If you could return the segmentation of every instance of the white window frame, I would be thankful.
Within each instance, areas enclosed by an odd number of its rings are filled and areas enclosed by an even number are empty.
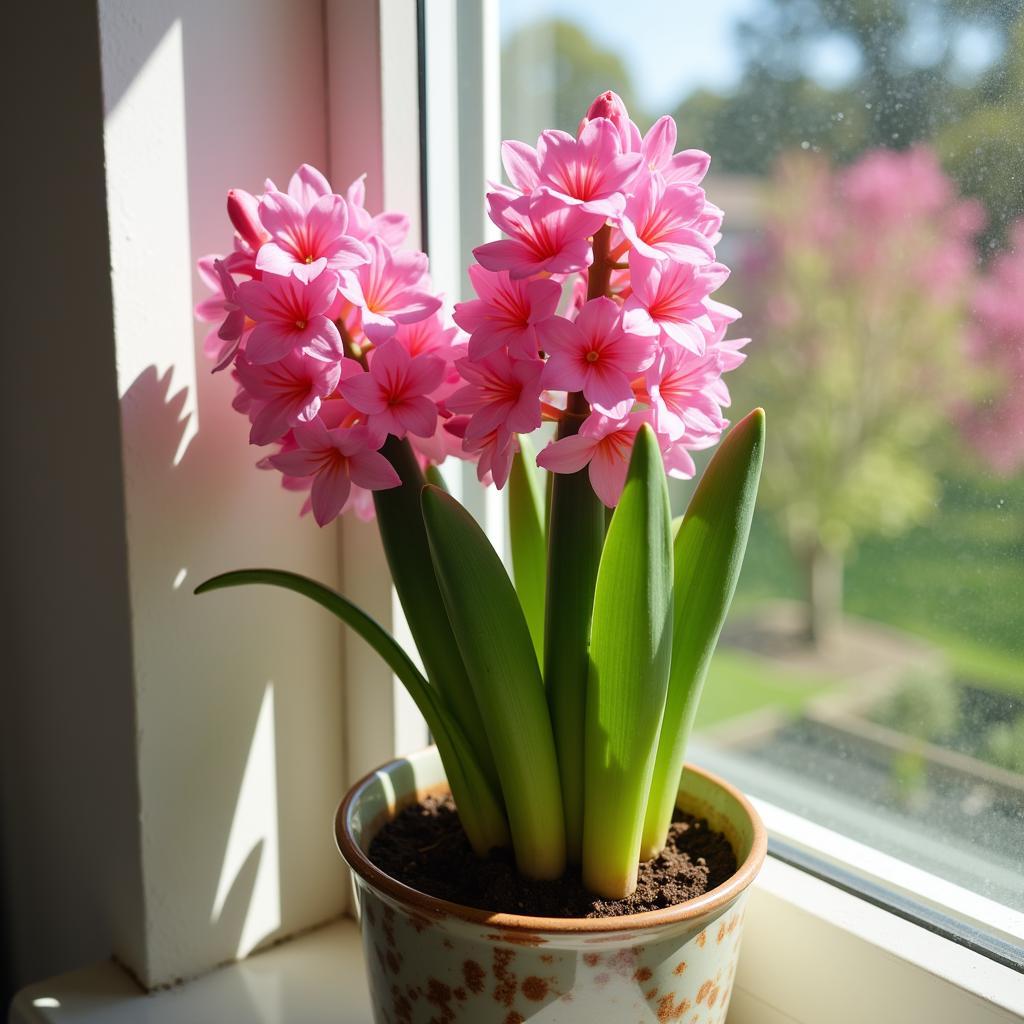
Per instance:
[[[729,1016],[730,1024],[852,1024],[866,1019],[953,1024],[1024,1021],[1024,976],[1008,968],[770,856],[750,901],[744,950]],[[259,1018],[267,1022],[315,1020],[369,1021],[369,1010],[355,925],[347,918],[156,996],[144,996],[124,969],[107,962],[23,990],[11,1009],[10,1024],[135,1020],[145,999],[145,1017],[154,1024],[187,1019],[251,1020],[257,1005]],[[425,81],[428,134],[426,206],[435,277],[453,293],[461,287],[461,270],[452,240],[483,230],[482,183],[498,174],[498,0],[421,0],[422,30],[429,46]],[[419,111],[416,103],[416,0],[323,0],[329,111],[347,110],[346,137],[328,131],[329,168],[335,181],[343,182],[365,168],[382,183],[370,204],[400,207],[413,214],[415,245],[420,207]],[[345,774],[349,781],[370,766],[423,743],[423,722],[390,676],[354,642],[344,644]],[[906,891],[967,914],[1012,939],[1024,939],[1021,916],[771,805],[757,802],[771,832],[841,862],[868,864],[873,875]],[[373,528],[347,521],[340,529],[341,584],[349,594],[401,633],[402,619]],[[471,467],[458,466],[449,478],[503,549],[506,529],[501,496],[475,489]],[[459,153],[459,118],[469,119],[480,150]],[[354,104],[348,102],[355,82],[361,83]],[[353,154],[355,136],[365,143]]]

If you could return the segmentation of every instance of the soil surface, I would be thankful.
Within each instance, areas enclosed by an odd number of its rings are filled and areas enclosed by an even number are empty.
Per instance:
[[[666,847],[657,858],[640,864],[637,890],[631,897],[613,902],[601,899],[584,889],[578,869],[569,869],[561,879],[546,883],[521,878],[516,872],[511,850],[493,851],[487,859],[479,859],[471,849],[450,796],[432,797],[404,809],[395,819],[384,826],[372,842],[368,855],[376,867],[415,890],[456,903],[492,912],[553,917],[612,917],[666,908],[702,894],[727,880],[737,869],[736,857],[725,835],[709,828],[707,821],[676,810]]]

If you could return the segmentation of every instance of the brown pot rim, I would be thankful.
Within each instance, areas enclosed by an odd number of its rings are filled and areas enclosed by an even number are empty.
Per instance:
[[[491,912],[458,904],[420,892],[395,879],[378,868],[359,847],[346,827],[349,809],[362,791],[378,774],[407,759],[398,757],[366,775],[352,786],[339,805],[335,818],[335,840],[342,857],[367,883],[399,902],[432,917],[449,915],[475,925],[484,925],[503,932],[544,932],[568,934],[604,934],[647,929],[689,921],[726,907],[751,885],[760,870],[767,852],[767,835],[765,827],[754,807],[742,792],[716,774],[687,762],[684,770],[701,776],[727,792],[738,802],[751,821],[754,836],[748,855],[729,879],[700,896],[668,908],[609,918],[555,918]]]

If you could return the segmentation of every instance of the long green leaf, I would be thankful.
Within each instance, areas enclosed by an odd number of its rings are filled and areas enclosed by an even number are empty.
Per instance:
[[[530,631],[538,661],[543,659],[546,573],[546,543],[543,489],[536,463],[536,453],[528,437],[519,436],[519,450],[514,457],[509,478],[509,524],[514,582]]]
[[[732,428],[708,465],[688,507],[674,542],[675,591],[672,658],[668,697],[644,832],[642,854],[644,858],[654,857],[664,846],[677,795],[688,741],[707,670],[730,605],[740,573],[756,499],[765,443],[765,418],[763,410],[756,409]]]
[[[590,890],[608,899],[628,896],[636,886],[642,831],[666,697],[671,653],[672,577],[671,519],[666,478],[660,449],[654,431],[646,423],[637,434],[624,490],[605,541],[595,590],[586,714],[582,880]]]
[[[542,681],[525,617],[505,568],[478,523],[456,500],[438,489],[427,486],[422,493],[423,518],[444,603],[473,686],[498,771],[519,872],[537,880],[560,877],[565,865],[564,825],[556,755]]]
[[[332,589],[297,573],[268,569],[248,569],[221,574],[201,583],[194,592],[200,594],[226,588],[255,584],[269,584],[301,594],[330,611],[362,637],[382,658],[401,681],[423,715],[435,739],[465,830],[475,851],[483,857],[491,848],[508,845],[507,825],[497,795],[491,788],[461,728],[438,693],[433,690],[400,645],[368,614]]]
[[[479,708],[447,616],[435,576],[420,508],[420,495],[425,479],[408,440],[389,436],[382,449],[401,479],[400,487],[373,492],[380,534],[393,581],[428,678],[443,696],[459,722],[472,747],[478,761],[496,792],[499,786],[493,756],[487,744]]]
[[[571,474],[549,473],[550,496],[544,663],[544,677],[558,754],[566,826],[567,854],[571,864],[581,863],[583,820],[584,723],[594,591],[605,535],[605,509],[590,483],[587,468]],[[559,439],[577,431],[579,420],[566,416],[559,427]]]

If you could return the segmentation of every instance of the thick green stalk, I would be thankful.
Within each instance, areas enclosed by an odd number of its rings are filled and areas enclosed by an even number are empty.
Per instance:
[[[527,436],[518,438],[520,449],[514,457],[509,478],[509,526],[514,582],[530,631],[538,661],[543,660],[546,559],[546,543],[543,486],[536,464],[534,447]]]
[[[595,594],[585,727],[584,808],[582,875],[588,889],[609,900],[631,895],[636,886],[643,828],[667,693],[672,640],[672,540],[667,481],[657,437],[646,423],[636,436],[624,490],[612,520],[601,559]]]
[[[687,744],[708,668],[739,577],[753,513],[763,457],[765,434],[765,413],[759,408],[740,421],[727,435],[707,467],[676,533],[673,549],[675,581],[672,655],[668,696],[645,823],[641,859],[653,858],[664,846],[678,792]]]
[[[558,755],[566,827],[567,855],[570,863],[579,864],[582,856],[583,814],[584,723],[594,589],[605,535],[605,508],[593,490],[586,468],[574,474],[553,474],[549,530],[544,659],[544,678]],[[565,416],[559,425],[558,438],[577,433],[581,418]]]
[[[420,495],[426,481],[408,441],[389,436],[381,450],[403,480],[399,487],[373,492],[380,534],[393,581],[428,678],[441,694],[460,724],[485,775],[495,790],[499,789],[498,777],[478,706],[445,609],[434,571],[420,507]]]
[[[475,691],[500,779],[518,871],[536,880],[560,877],[565,867],[564,823],[557,760],[542,680],[525,619],[511,580],[483,530],[457,501],[435,487],[425,487],[422,496],[423,517],[441,593],[462,655]]]
[[[363,638],[382,658],[401,681],[423,715],[435,739],[461,820],[474,851],[484,857],[493,848],[507,845],[509,838],[508,828],[498,793],[493,790],[484,776],[460,727],[441,697],[427,682],[402,648],[374,619],[340,594],[309,578],[290,572],[267,569],[248,569],[225,573],[207,580],[195,589],[196,594],[232,587],[254,584],[268,584],[298,593],[312,600],[334,614]]]
[[[582,856],[583,810],[584,723],[594,589],[606,531],[605,508],[593,490],[587,468],[573,474],[550,474],[550,504],[548,510],[548,553],[544,656],[544,677],[558,754],[566,827],[567,855],[570,863],[579,864]],[[593,243],[594,261],[588,273],[588,300],[607,294],[611,270],[608,258],[610,228],[606,225],[595,234]],[[557,439],[576,434],[590,410],[581,393],[569,394],[567,408],[558,425]]]

